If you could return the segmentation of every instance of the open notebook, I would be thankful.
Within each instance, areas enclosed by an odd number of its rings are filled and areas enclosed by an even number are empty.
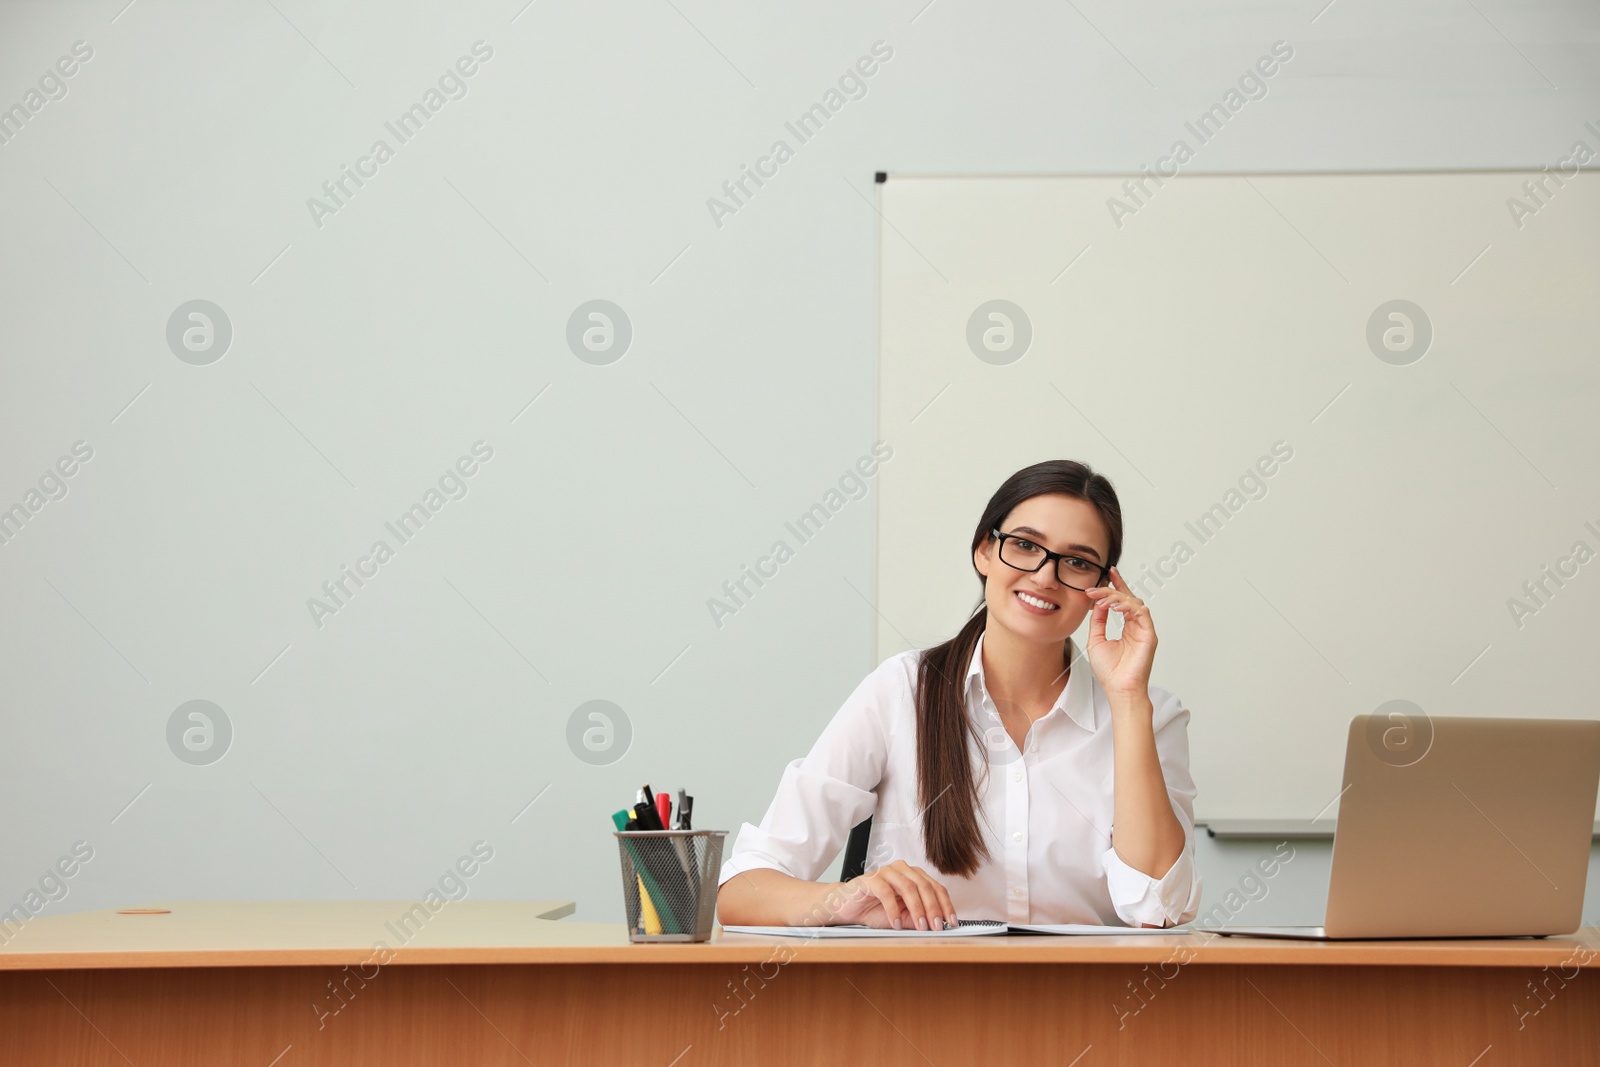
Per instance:
[[[724,932],[812,938],[897,937],[941,937],[1025,933],[1060,935],[1128,935],[1189,933],[1186,927],[1156,928],[1090,925],[1086,924],[1022,924],[988,920],[959,920],[957,928],[948,930],[886,929],[854,925],[803,927],[779,926],[723,926]]]

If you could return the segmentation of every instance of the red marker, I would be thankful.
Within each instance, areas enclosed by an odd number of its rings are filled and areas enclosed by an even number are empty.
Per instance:
[[[663,828],[671,828],[670,814],[671,808],[671,797],[666,791],[658,791],[654,796],[656,808],[661,820]]]

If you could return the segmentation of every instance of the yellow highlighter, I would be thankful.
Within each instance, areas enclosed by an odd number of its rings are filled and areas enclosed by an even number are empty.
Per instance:
[[[661,921],[654,905],[644,885],[642,878],[636,874],[641,908],[641,921],[646,935],[658,935],[663,933]]]

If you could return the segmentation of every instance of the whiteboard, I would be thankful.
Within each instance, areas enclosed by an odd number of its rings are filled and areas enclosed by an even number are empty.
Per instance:
[[[894,451],[879,473],[875,590],[877,657],[948,640],[976,605],[982,590],[970,562],[969,541],[987,499],[1012,471],[1047,458],[1079,459],[1107,475],[1117,487],[1126,523],[1121,569],[1149,604],[1159,638],[1153,680],[1187,705],[1197,819],[1333,817],[1351,716],[1411,705],[1422,718],[1443,714],[1598,717],[1596,663],[1600,658],[1600,331],[1600,187],[1585,173],[1558,183],[1539,171],[1181,175],[1157,185],[1136,175],[966,177],[891,175],[879,184],[879,435]]]

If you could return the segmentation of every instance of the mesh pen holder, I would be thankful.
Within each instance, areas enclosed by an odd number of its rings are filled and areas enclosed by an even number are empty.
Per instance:
[[[726,830],[671,830],[667,831],[614,831],[619,847],[626,917],[631,942],[692,942],[709,940],[714,923],[719,872]]]

